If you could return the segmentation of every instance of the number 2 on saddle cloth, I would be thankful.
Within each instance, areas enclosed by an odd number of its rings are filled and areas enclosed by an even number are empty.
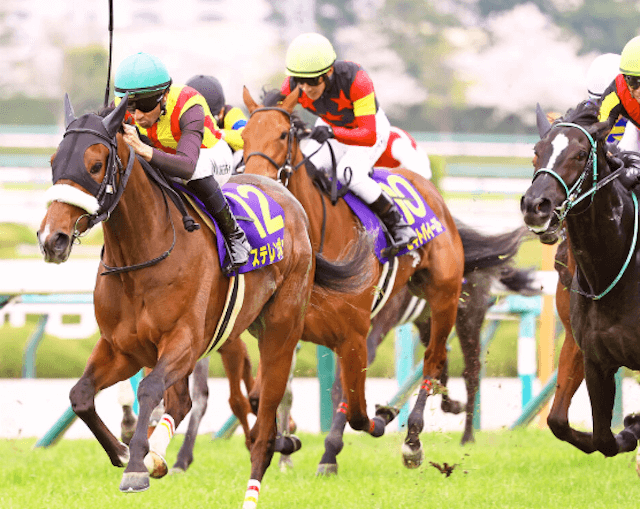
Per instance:
[[[396,257],[410,252],[425,244],[445,231],[445,227],[440,221],[421,195],[417,191],[411,183],[402,176],[386,170],[375,168],[372,177],[388,195],[394,199],[406,222],[415,232],[417,236],[416,240],[398,252]],[[344,196],[346,202],[368,231],[375,234],[375,252],[378,259],[384,266],[378,287],[380,291],[372,306],[372,318],[381,309],[388,297],[387,290],[393,288],[398,263],[394,256],[392,263],[384,254],[389,246],[388,238],[385,233],[383,224],[367,205],[351,192],[347,192]]]

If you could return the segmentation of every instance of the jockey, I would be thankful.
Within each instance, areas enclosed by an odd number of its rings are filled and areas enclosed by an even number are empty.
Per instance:
[[[389,139],[386,148],[384,152],[377,161],[374,166],[378,167],[393,168],[402,167],[414,172],[429,180],[432,176],[430,161],[427,155],[417,144],[414,138],[405,131],[397,127],[391,126]]]
[[[587,72],[586,81],[588,95],[591,100],[597,101],[602,99],[602,94],[619,73],[620,61],[620,55],[611,53],[605,53],[595,58],[592,62]],[[620,116],[607,138],[607,143],[618,143],[623,135],[627,121],[624,117]]]
[[[231,105],[225,104],[225,95],[221,84],[218,79],[212,76],[200,75],[195,75],[185,83],[199,92],[205,99],[213,116],[216,121],[222,135],[222,139],[226,141],[230,147],[233,153],[234,167],[235,170],[242,162],[244,143],[241,134],[247,122],[247,118],[243,111],[239,108]]]
[[[376,213],[387,229],[392,244],[391,253],[395,253],[415,240],[417,235],[404,220],[396,204],[369,175],[374,164],[385,151],[390,131],[389,121],[377,101],[371,79],[359,64],[336,59],[336,54],[329,40],[317,33],[306,33],[294,38],[286,53],[286,77],[281,87],[281,92],[286,95],[299,86],[301,91],[298,101],[304,108],[319,117],[316,122],[303,151],[316,168],[327,170],[332,168],[332,150],[337,162],[337,178]]]
[[[228,180],[231,173],[232,155],[228,144],[223,140],[204,98],[195,89],[182,85],[174,85],[164,64],[155,56],[145,53],[138,53],[125,58],[117,69],[114,84],[117,105],[128,92],[128,111],[132,116],[137,128],[124,122],[124,139],[138,155],[159,169],[168,177],[182,179],[204,204],[216,221],[224,237],[230,261],[222,270],[227,274],[247,263],[251,248],[243,231],[237,223],[219,186]]]
[[[619,68],[620,73],[613,80],[603,92],[599,116],[600,121],[608,120],[614,126],[620,116],[628,120],[623,136],[618,145],[619,149],[623,151],[640,151],[640,140],[638,134],[638,128],[640,128],[640,35],[628,41],[621,54]]]

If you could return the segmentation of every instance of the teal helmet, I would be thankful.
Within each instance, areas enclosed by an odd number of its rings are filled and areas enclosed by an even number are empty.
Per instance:
[[[172,81],[164,64],[156,57],[147,53],[139,52],[124,59],[119,66],[116,73],[114,82],[115,94],[118,97],[123,97],[127,92],[131,95],[147,94],[164,90],[171,85]]]

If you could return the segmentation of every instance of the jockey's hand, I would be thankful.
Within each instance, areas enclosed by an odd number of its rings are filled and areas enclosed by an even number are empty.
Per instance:
[[[150,162],[153,155],[153,148],[141,141],[136,127],[123,122],[124,135],[123,136],[124,141],[139,155],[143,157],[146,161]]]
[[[333,131],[330,126],[320,125],[314,127],[310,133],[309,138],[314,140],[321,144],[325,142],[329,139],[334,137]]]

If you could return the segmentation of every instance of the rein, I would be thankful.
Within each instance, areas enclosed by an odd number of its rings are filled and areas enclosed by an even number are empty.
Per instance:
[[[565,201],[553,211],[559,219],[559,226],[568,215],[570,210],[590,195],[592,203],[596,192],[620,176],[621,172],[625,170],[624,165],[598,182],[597,161],[597,143],[585,128],[575,123],[561,122],[552,127],[572,127],[577,128],[585,134],[591,145],[590,153],[583,172],[570,189],[559,174],[550,168],[541,168],[535,172],[532,181],[541,173],[547,173],[556,179],[561,185],[565,191],[566,195]],[[634,229],[631,246],[625,261],[617,276],[607,288],[600,294],[588,293],[578,289],[573,291],[587,298],[594,300],[599,300],[610,292],[620,280],[630,263],[636,248],[639,226],[638,201],[635,193],[631,192],[632,199],[634,206]],[[591,165],[593,176],[593,184],[591,188],[581,194],[579,192],[587,178]]]

